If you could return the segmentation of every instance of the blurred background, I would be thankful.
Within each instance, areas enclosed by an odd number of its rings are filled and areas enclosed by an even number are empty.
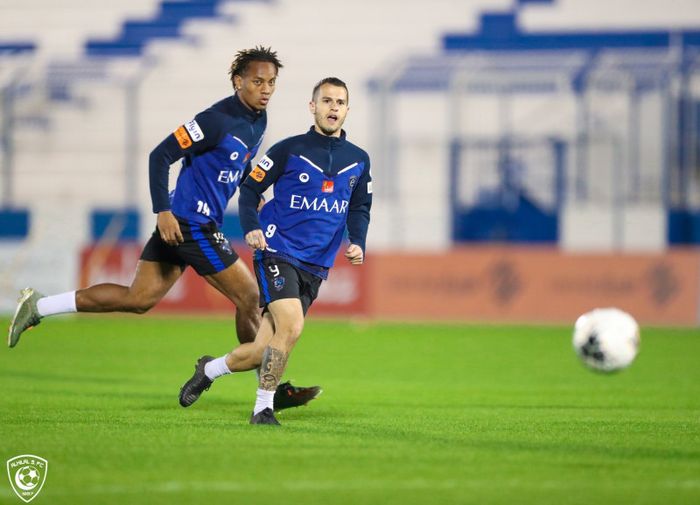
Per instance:
[[[227,71],[236,51],[256,45],[273,46],[284,64],[269,111],[269,125],[262,151],[280,139],[305,131],[313,121],[307,107],[313,85],[324,76],[340,76],[350,87],[350,112],[345,127],[351,140],[371,153],[375,194],[365,267],[352,268],[340,259],[311,314],[382,319],[573,323],[577,315],[594,307],[618,306],[648,324],[699,325],[700,316],[700,5],[697,0],[443,0],[408,2],[401,0],[121,0],[0,0],[0,312],[11,313],[19,289],[29,284],[47,295],[106,280],[129,284],[141,249],[155,224],[148,189],[148,154],[161,140],[200,111],[232,92]],[[213,313],[232,310],[227,301],[189,271],[155,311]],[[232,241],[241,240],[235,197],[223,230]]]

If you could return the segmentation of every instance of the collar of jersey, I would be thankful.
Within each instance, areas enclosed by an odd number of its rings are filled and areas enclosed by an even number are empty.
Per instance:
[[[243,103],[236,92],[232,97],[232,104],[233,110],[250,119],[255,120],[261,117],[264,113],[264,111],[256,111],[252,110],[243,104]]]
[[[334,148],[340,145],[345,142],[346,136],[346,132],[341,129],[341,133],[340,137],[329,136],[318,133],[312,125],[306,135],[317,145],[327,148]]]

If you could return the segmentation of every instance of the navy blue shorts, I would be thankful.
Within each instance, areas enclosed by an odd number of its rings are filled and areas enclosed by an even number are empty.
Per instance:
[[[272,301],[289,298],[296,298],[301,301],[303,312],[305,316],[309,308],[318,295],[319,288],[322,282],[321,278],[312,274],[278,258],[270,257],[265,257],[260,260],[254,260],[254,267],[260,293],[260,307],[265,307]]]
[[[185,241],[176,246],[171,246],[164,242],[157,227],[142,251],[140,259],[150,261],[178,265],[183,269],[191,265],[200,276],[215,274],[225,269],[236,262],[240,258],[214,222],[206,224],[200,224],[177,218],[184,240]]]

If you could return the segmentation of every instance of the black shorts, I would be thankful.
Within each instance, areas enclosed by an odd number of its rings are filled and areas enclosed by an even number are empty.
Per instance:
[[[272,301],[289,298],[296,298],[301,300],[304,316],[318,294],[322,279],[291,264],[280,259],[272,257],[266,257],[261,260],[254,260],[254,267],[260,293],[260,306],[265,307]]]
[[[184,240],[185,241],[176,246],[171,246],[164,242],[157,227],[142,251],[140,259],[144,260],[177,265],[184,269],[188,265],[193,267],[198,274],[202,276],[218,273],[236,262],[239,257],[223,234],[213,222],[203,225],[177,218]]]

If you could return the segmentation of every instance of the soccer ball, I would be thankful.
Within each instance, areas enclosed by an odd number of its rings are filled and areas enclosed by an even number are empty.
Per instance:
[[[39,471],[33,466],[29,465],[21,468],[18,472],[17,478],[20,483],[23,484],[23,489],[28,490],[32,489],[39,483],[40,477]]]
[[[611,372],[628,367],[636,357],[640,343],[639,326],[631,315],[617,308],[598,308],[581,315],[576,321],[573,334],[573,345],[577,354],[584,364],[598,371]]]

